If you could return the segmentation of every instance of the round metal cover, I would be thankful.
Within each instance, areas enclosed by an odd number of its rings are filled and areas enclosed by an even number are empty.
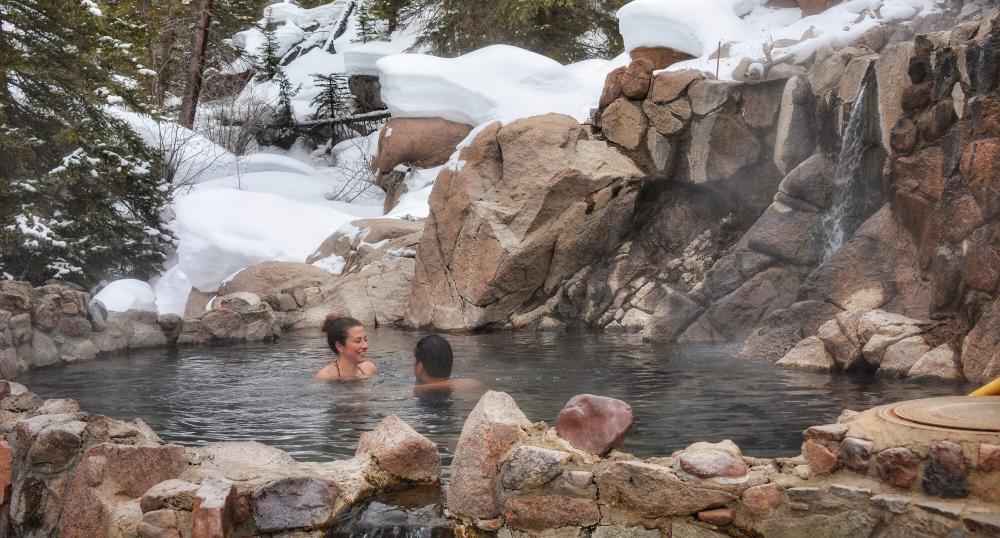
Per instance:
[[[891,412],[900,419],[929,426],[941,428],[991,432],[1000,432],[1000,396],[978,397],[956,396],[912,400],[893,405]]]

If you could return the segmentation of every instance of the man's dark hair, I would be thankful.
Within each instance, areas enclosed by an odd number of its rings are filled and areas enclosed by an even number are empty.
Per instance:
[[[452,349],[448,341],[439,335],[428,335],[417,342],[414,352],[416,361],[422,364],[428,375],[437,378],[449,378],[451,374],[453,365],[453,354]]]

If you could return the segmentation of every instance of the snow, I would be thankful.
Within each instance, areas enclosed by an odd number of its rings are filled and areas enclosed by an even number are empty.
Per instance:
[[[108,311],[123,312],[130,310],[157,311],[156,296],[150,285],[145,282],[134,279],[122,279],[110,283],[94,296],[94,299],[104,304]]]
[[[343,55],[344,59],[345,72],[352,75],[365,75],[378,76],[379,72],[375,66],[377,60],[390,55],[402,53],[409,48],[409,40],[402,40],[398,41],[377,41],[366,43],[359,43],[344,51]]]
[[[834,6],[819,14],[803,18],[798,8],[771,8],[756,0],[635,0],[620,8],[617,15],[626,50],[630,51],[638,47],[668,47],[694,55],[694,59],[671,65],[668,70],[692,68],[714,73],[718,70],[719,78],[730,79],[734,69],[745,56],[763,64],[767,56],[764,50],[776,43],[790,40],[793,44],[769,51],[774,62],[804,63],[822,46],[842,47],[847,45],[872,28],[927,15],[937,10],[938,0],[851,0]],[[722,58],[715,58],[721,46]]]
[[[150,146],[163,152],[168,165],[176,167],[176,172],[172,182],[176,185],[189,185],[201,181],[234,173],[239,159],[226,149],[210,140],[206,137],[171,121],[162,120],[113,106],[110,110],[115,116],[129,124],[136,133]]]
[[[191,282],[178,265],[174,265],[155,281],[154,287],[156,308],[159,314],[169,314],[184,315],[186,303],[192,288]]]
[[[225,278],[246,267],[269,260],[303,262],[310,253],[335,230],[345,223],[363,216],[294,200],[272,193],[219,188],[197,190],[179,200],[175,205],[179,266],[195,289],[206,292],[215,291]]]
[[[446,165],[425,169],[412,169],[410,174],[406,176],[405,181],[408,190],[399,200],[396,206],[385,216],[392,218],[426,218],[429,214],[429,198],[435,180],[440,172],[444,169]]]
[[[376,62],[382,88],[382,96],[393,117],[438,117],[475,126],[491,120],[508,120],[552,112],[567,114],[584,122],[602,89],[607,72],[626,62],[621,58],[599,65],[586,65],[587,70],[564,66],[549,58],[523,49],[506,45],[492,45],[452,59],[419,54],[401,54],[384,57]]]
[[[668,47],[697,57],[714,50],[717,42],[721,40],[729,41],[744,35],[743,21],[734,12],[734,0],[636,0],[621,7],[617,13],[621,33],[627,52],[639,47]]]

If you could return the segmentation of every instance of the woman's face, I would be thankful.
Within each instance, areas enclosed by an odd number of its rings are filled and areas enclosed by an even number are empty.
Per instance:
[[[355,326],[348,330],[347,337],[343,346],[338,342],[339,351],[338,356],[356,363],[361,363],[366,361],[366,355],[368,347],[366,332],[364,328],[360,326]]]

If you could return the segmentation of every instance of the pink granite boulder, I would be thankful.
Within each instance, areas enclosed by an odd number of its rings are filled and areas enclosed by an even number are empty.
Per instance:
[[[588,394],[581,394],[570,399],[559,413],[556,422],[556,434],[576,448],[597,455],[603,455],[621,446],[633,427],[634,419],[631,406],[621,400]]]
[[[406,423],[393,414],[386,418],[373,430],[362,435],[357,450],[358,454],[370,454],[380,468],[402,479],[417,482],[436,482],[440,475],[441,460],[436,444],[414,430]]]

